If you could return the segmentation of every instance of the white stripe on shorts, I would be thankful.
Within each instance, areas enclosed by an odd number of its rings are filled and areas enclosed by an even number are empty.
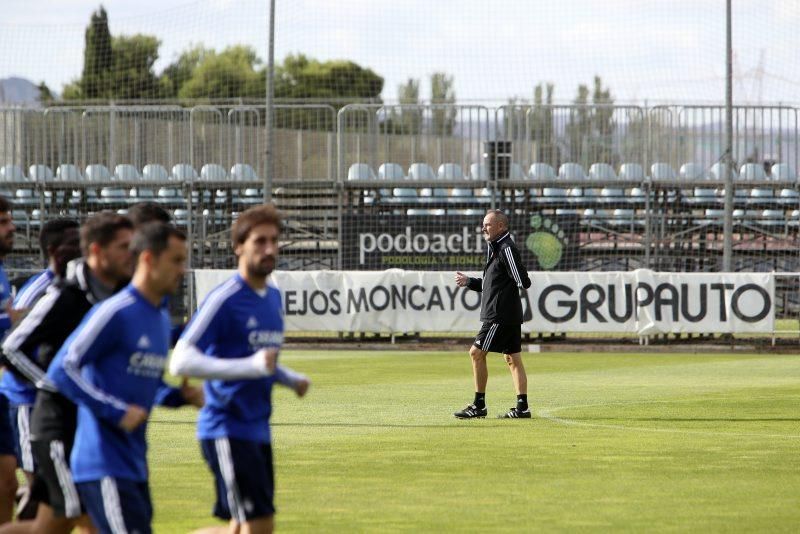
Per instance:
[[[230,445],[228,438],[224,437],[215,439],[215,445],[218,463],[222,474],[226,489],[226,497],[231,515],[231,517],[241,524],[247,521],[244,508],[241,503],[241,500],[235,478],[235,473]]]
[[[81,510],[80,501],[65,454],[63,441],[57,440],[50,441],[50,457],[53,463],[61,490],[64,498],[65,508],[65,516],[68,518],[78,518],[81,514]]]
[[[17,410],[17,419],[19,444],[21,455],[22,469],[27,472],[32,473],[34,470],[34,462],[30,440],[30,426],[29,421],[31,405],[20,405]]]
[[[126,528],[122,511],[116,480],[111,477],[104,477],[101,481],[101,494],[103,501],[104,513],[111,529],[114,534],[127,534]]]
[[[486,338],[483,345],[484,345],[483,350],[489,351],[492,342],[499,325],[500,324],[493,324],[488,331]]]

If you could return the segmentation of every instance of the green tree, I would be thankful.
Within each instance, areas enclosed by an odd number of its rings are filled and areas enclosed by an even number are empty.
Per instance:
[[[131,36],[120,36],[112,38],[113,64],[112,78],[114,88],[111,92],[114,98],[125,100],[138,99],[154,99],[160,97],[160,82],[153,69],[155,63],[158,58],[159,40],[152,36],[138,34]]]
[[[39,92],[37,100],[43,106],[47,106],[53,102],[55,98],[51,91],[43,80],[37,87]]]
[[[533,156],[535,162],[546,162],[552,165],[558,166],[559,162],[558,148],[555,139],[553,127],[553,102],[554,84],[550,83],[545,84],[539,83],[534,89],[533,105],[530,111],[530,117],[529,124],[531,141],[533,145]]]
[[[196,45],[181,53],[177,59],[163,70],[160,80],[162,95],[167,98],[177,98],[181,89],[186,82],[192,78],[196,69],[209,55],[213,54],[213,50],[208,49],[200,45]]]
[[[453,85],[453,77],[441,72],[436,72],[431,75],[431,104],[435,105],[446,104],[453,105],[456,101],[456,97]],[[455,124],[457,111],[453,107],[439,108],[434,107],[432,114],[432,126],[434,135],[452,135]]]
[[[613,140],[613,135],[615,127],[614,120],[613,98],[609,88],[603,88],[602,79],[595,75],[590,107],[589,103],[590,91],[587,85],[579,84],[577,96],[572,102],[577,106],[571,111],[567,131],[570,147],[570,157],[572,161],[581,163],[585,167],[596,162],[602,162],[614,164],[618,158],[614,153]]]
[[[263,97],[265,93],[265,80],[264,73],[256,68],[261,62],[252,47],[238,45],[227,48],[221,52],[207,51],[203,52],[189,79],[182,84],[178,92],[180,98],[226,99],[250,97]]]
[[[111,79],[111,73],[113,66],[112,40],[108,25],[107,13],[101,5],[99,10],[93,13],[85,33],[85,42],[83,71],[80,82],[80,97],[88,99],[102,99],[112,97],[112,90],[114,86]],[[72,93],[64,91],[68,94]]]
[[[420,105],[419,94],[420,81],[409,77],[407,82],[398,86],[398,101],[401,106],[408,106],[408,109],[403,109],[399,114],[393,111],[391,119],[395,133],[404,134],[417,134],[421,131],[422,119],[422,114],[421,109],[412,107]]]

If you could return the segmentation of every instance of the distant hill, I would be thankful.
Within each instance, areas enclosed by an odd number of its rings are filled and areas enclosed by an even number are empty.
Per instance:
[[[39,107],[38,96],[39,98],[39,91],[37,85],[26,79],[15,77],[0,79],[0,105],[14,105],[30,107]]]

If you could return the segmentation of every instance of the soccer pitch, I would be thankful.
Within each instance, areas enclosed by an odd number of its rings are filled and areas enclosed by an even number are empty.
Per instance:
[[[623,530],[640,531],[795,531],[800,517],[800,382],[796,355],[594,354],[588,352],[524,354],[529,380],[529,398],[534,415],[533,420],[455,420],[451,414],[472,399],[471,366],[466,352],[327,351],[285,351],[281,361],[309,375],[314,383],[306,399],[298,399],[282,387],[274,393],[273,440],[276,468],[277,529],[290,532],[437,531]],[[212,481],[196,444],[193,409],[161,410],[154,413],[149,432],[152,495],[156,508],[155,533],[184,532],[211,523]],[[509,374],[500,355],[491,355],[487,401],[491,416],[512,407],[515,398]]]

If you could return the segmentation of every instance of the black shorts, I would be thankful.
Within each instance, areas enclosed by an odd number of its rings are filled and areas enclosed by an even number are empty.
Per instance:
[[[66,444],[60,440],[33,440],[31,444],[37,468],[33,491],[37,499],[52,506],[55,517],[77,518],[85,512],[82,506],[77,487],[73,480],[70,468],[70,460],[71,444]]]
[[[482,350],[488,352],[494,352],[504,354],[513,354],[521,352],[521,325],[511,325],[492,323],[483,323],[481,328],[476,337],[473,345]]]
[[[216,498],[213,513],[216,517],[226,520],[233,519],[240,523],[255,519],[272,516],[275,512],[273,498],[274,490],[273,462],[271,444],[224,437],[215,439],[200,439],[203,456],[215,477]]]

